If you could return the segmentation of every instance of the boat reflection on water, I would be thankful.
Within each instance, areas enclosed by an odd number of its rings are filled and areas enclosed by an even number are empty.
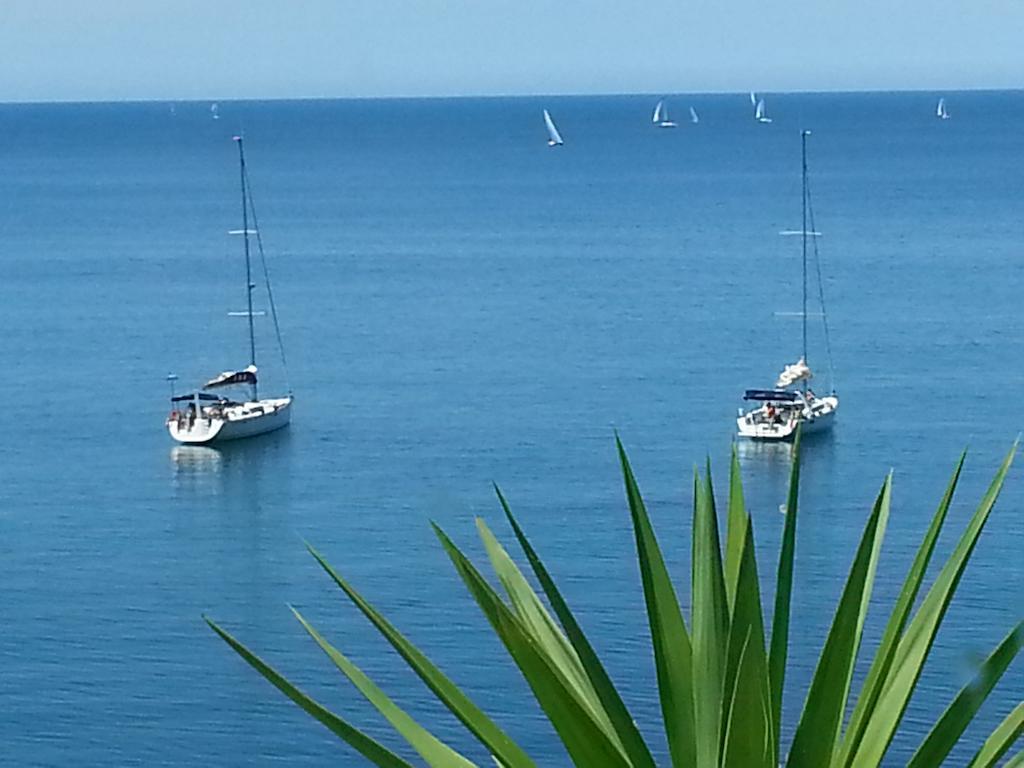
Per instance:
[[[290,431],[282,430],[246,440],[234,441],[215,446],[175,445],[170,452],[174,488],[178,492],[205,496],[236,495],[247,498],[259,495],[262,479],[269,474],[277,479],[277,486],[288,473],[275,471],[285,468],[290,462]]]
[[[783,441],[762,441],[740,440],[735,443],[737,455],[743,464],[765,467],[783,466],[788,467],[792,461],[794,443]]]
[[[171,458],[177,473],[198,474],[215,473],[219,471],[223,461],[223,457],[221,451],[215,448],[196,445],[175,445],[171,451]]]

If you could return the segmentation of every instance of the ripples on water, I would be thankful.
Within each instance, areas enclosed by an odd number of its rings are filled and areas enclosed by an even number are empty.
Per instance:
[[[973,449],[948,528],[958,532],[1021,424],[1010,396],[1022,378],[1022,163],[1020,94],[946,94],[954,120],[935,121],[931,94],[773,96],[771,127],[752,124],[745,95],[672,100],[699,108],[701,125],[657,132],[645,98],[221,104],[218,122],[204,105],[0,106],[0,286],[8,439],[1,445],[0,582],[1,741],[15,764],[317,764],[350,756],[233,656],[199,619],[211,615],[328,702],[392,744],[394,739],[305,637],[285,606],[293,602],[402,702],[473,756],[482,757],[304,553],[304,539],[316,546],[548,766],[565,764],[556,739],[451,570],[428,528],[431,518],[479,557],[471,518],[481,514],[505,533],[489,483],[499,481],[656,744],[658,708],[641,596],[612,439],[616,427],[626,443],[679,584],[688,585],[689,474],[709,451],[722,487],[738,396],[796,357],[796,326],[773,312],[794,309],[799,265],[793,242],[774,235],[799,217],[799,127],[812,127],[811,163],[843,409],[833,434],[806,447],[787,714],[792,728],[871,501],[888,468],[896,468],[894,507],[876,590],[876,608],[890,605],[961,447]],[[235,158],[229,136],[245,127],[254,188],[268,246],[297,395],[293,427],[285,433],[222,449],[172,447],[162,427],[168,369],[190,382],[242,360],[245,328],[226,314],[242,302],[237,243],[221,234],[236,225]],[[977,662],[1022,614],[1021,481],[1016,470],[969,568],[892,755],[903,761]],[[739,446],[766,579],[774,573],[789,457],[785,446]],[[1013,669],[969,736],[977,741],[1024,692]],[[553,108],[567,143],[556,153],[544,146],[541,106]],[[867,650],[877,642],[885,615],[875,611],[867,626]]]

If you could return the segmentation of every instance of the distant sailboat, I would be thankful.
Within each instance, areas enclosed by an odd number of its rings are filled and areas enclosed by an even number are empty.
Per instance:
[[[690,105],[689,110],[691,118],[691,123],[695,124],[699,123],[699,118],[698,114],[694,108]]]
[[[939,99],[936,108],[936,117],[943,120],[947,120],[951,118],[946,108],[945,101],[944,97]]]
[[[212,119],[217,120],[219,119],[219,105],[215,102],[210,105],[210,110],[212,117]]]
[[[668,111],[662,98],[656,105],[652,118],[652,122],[656,125],[663,128],[672,128],[678,125],[669,118]]]
[[[545,124],[549,134],[548,146],[552,147],[564,145],[564,142],[556,126],[547,109],[544,109],[543,113]]]
[[[754,118],[760,123],[767,124],[772,122],[772,119],[766,115],[764,98],[759,98],[756,103]]]

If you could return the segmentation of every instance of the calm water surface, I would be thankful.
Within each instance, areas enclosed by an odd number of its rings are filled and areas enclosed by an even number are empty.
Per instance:
[[[744,387],[763,386],[798,354],[799,322],[775,313],[798,309],[799,244],[776,233],[799,227],[799,128],[810,127],[812,178],[842,409],[834,433],[807,445],[786,715],[793,726],[870,504],[887,470],[895,468],[894,506],[867,633],[871,648],[960,449],[972,450],[941,554],[949,550],[1005,450],[1024,426],[1015,398],[1024,380],[1024,143],[1021,93],[946,94],[952,121],[935,120],[933,94],[769,96],[772,126],[752,122],[746,95],[673,98],[676,114],[693,103],[703,122],[668,132],[651,128],[649,97],[222,104],[218,121],[199,103],[0,107],[0,366],[5,372],[0,470],[0,736],[7,762],[20,765],[311,765],[355,759],[259,678],[204,627],[201,613],[215,617],[328,703],[395,746],[398,742],[305,636],[286,608],[294,604],[404,704],[477,760],[484,757],[304,553],[303,539],[314,544],[547,766],[567,764],[562,748],[435,542],[428,521],[435,520],[475,556],[474,515],[506,534],[490,482],[500,482],[663,756],[646,621],[613,444],[614,429],[623,435],[680,585],[687,585],[691,467],[709,454],[724,481],[736,407]],[[238,226],[234,133],[243,126],[297,397],[290,431],[223,450],[174,448],[163,429],[169,370],[189,383],[245,361],[244,321],[226,316],[244,302],[239,244],[224,233]],[[890,757],[903,763],[972,669],[1024,612],[1024,480],[1017,469],[981,541]],[[774,571],[788,463],[786,447],[742,445],[740,452],[765,575]],[[1024,695],[1020,663],[1010,671],[970,734],[976,742]],[[567,141],[558,152],[546,148],[540,109],[550,108]],[[262,347],[269,388],[284,386],[270,346]],[[814,331],[811,362],[825,368],[820,334]]]

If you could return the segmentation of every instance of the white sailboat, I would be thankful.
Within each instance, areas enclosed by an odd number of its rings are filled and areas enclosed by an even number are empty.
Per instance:
[[[564,142],[550,114],[546,108],[543,112],[544,121],[549,135],[548,145],[551,147],[560,146],[564,144]]]
[[[754,116],[758,123],[767,124],[772,122],[771,118],[767,116],[765,108],[765,103],[763,98],[759,98],[756,103]]]
[[[214,102],[210,105],[210,110],[212,119],[217,120],[220,118],[219,113],[219,107],[218,103]]]
[[[694,108],[690,105],[689,110],[691,119],[691,123],[695,124],[699,124],[699,118],[698,114]]]
[[[805,433],[828,429],[832,424],[839,401],[834,389],[826,396],[816,396],[807,384],[814,375],[808,364],[807,322],[808,316],[808,287],[807,264],[809,238],[815,238],[821,235],[815,231],[807,175],[807,138],[811,132],[801,131],[802,183],[802,227],[800,231],[781,234],[800,234],[802,247],[803,304],[800,314],[802,322],[802,355],[796,363],[786,365],[776,381],[774,389],[751,389],[746,391],[743,400],[759,404],[746,412],[741,407],[737,420],[738,436],[759,440],[776,441],[792,439],[799,427]],[[817,248],[815,239],[814,251],[816,271],[818,276],[818,292],[830,373],[832,368],[830,343]]]
[[[936,118],[943,120],[947,120],[951,118],[946,108],[946,105],[944,97],[939,99],[936,108]]]
[[[253,311],[253,291],[250,237],[254,235],[263,268],[267,294],[283,365],[285,361],[277,317],[258,228],[250,229],[250,213],[254,228],[258,227],[249,189],[242,137],[235,136],[239,154],[242,213],[242,229],[230,232],[242,236],[244,245],[247,310],[229,314],[248,318],[249,364],[242,369],[224,371],[206,382],[198,391],[176,397],[172,388],[171,404],[172,410],[166,422],[167,429],[174,440],[187,444],[206,444],[250,437],[279,429],[289,425],[293,398],[290,392],[282,397],[260,398],[258,390],[254,317],[263,313]],[[246,395],[237,400],[222,393],[235,391],[240,388]],[[178,377],[170,376],[172,382]]]
[[[673,128],[677,126],[677,123],[671,120],[668,115],[668,111],[663,98],[656,105],[652,118],[652,122],[656,125],[663,128]]]

